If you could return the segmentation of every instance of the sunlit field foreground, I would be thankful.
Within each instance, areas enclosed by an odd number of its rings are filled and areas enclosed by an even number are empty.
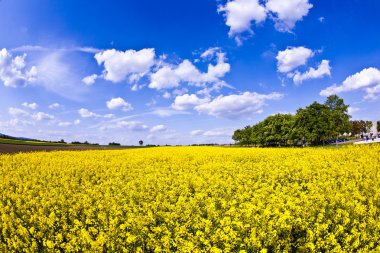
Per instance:
[[[335,149],[272,149],[193,147],[177,147],[108,151],[89,151],[38,153],[30,153],[0,156],[0,215],[0,252],[35,252],[39,251],[86,252],[240,252],[289,252],[293,251],[310,252],[330,251],[337,252],[364,251],[380,251],[380,146],[361,146]]]

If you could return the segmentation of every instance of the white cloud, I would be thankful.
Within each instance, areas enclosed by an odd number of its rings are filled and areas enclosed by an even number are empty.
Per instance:
[[[286,73],[289,72],[298,67],[306,64],[307,60],[313,56],[314,55],[313,51],[307,48],[300,46],[302,47],[289,47],[285,50],[283,51],[279,51],[277,56],[276,58],[278,62],[277,63],[278,71],[282,73]]]
[[[95,83],[95,81],[98,77],[98,75],[96,74],[92,74],[92,75],[85,77],[82,79],[82,82],[86,84],[87,85],[91,85]]]
[[[18,117],[26,117],[30,115],[27,111],[17,108],[11,107],[8,110],[9,114],[12,116],[17,118]]]
[[[30,109],[35,110],[38,108],[38,104],[34,102],[35,103],[29,103],[25,102],[21,105],[23,106]]]
[[[209,98],[198,98],[197,95],[193,94],[189,95],[190,94],[183,94],[185,95],[177,96],[174,102],[171,107],[177,110],[186,110],[198,105],[209,102]]]
[[[223,6],[218,6],[218,12],[222,12],[226,19],[226,25],[230,27],[229,34],[230,37],[235,37],[238,44],[241,44],[240,34],[247,32],[252,34],[252,24],[258,25],[264,22],[268,17],[274,20],[276,29],[281,32],[291,32],[297,22],[303,19],[303,17],[307,16],[309,11],[313,6],[308,0],[269,0],[265,1],[257,0],[230,0]]]
[[[8,121],[0,121],[0,127],[9,128],[13,130],[16,128],[20,127],[31,126],[35,125],[35,122],[33,121],[23,120],[16,118],[15,118]]]
[[[374,100],[378,99],[380,92],[380,84],[377,85],[366,89],[367,94],[366,95],[364,98],[367,100]]]
[[[212,47],[208,49],[199,56],[203,59],[209,59],[215,56],[217,52],[220,52],[221,50],[221,48],[219,47]]]
[[[167,129],[165,125],[157,125],[153,127],[150,129],[150,132],[154,133],[155,132],[161,132],[166,130]]]
[[[230,64],[225,62],[226,61],[225,54],[218,52],[217,55],[217,62],[215,65],[211,64],[208,64],[208,72],[203,73],[195,66],[188,60],[184,60],[178,65],[164,66],[150,76],[151,81],[149,85],[150,88],[159,90],[164,89],[174,88],[180,86],[181,83],[188,83],[191,85],[202,86],[206,83],[210,83],[217,82],[223,77],[230,71]]]
[[[118,109],[122,109],[124,111],[129,111],[133,110],[133,108],[130,103],[127,102],[123,99],[119,97],[117,98],[113,98],[109,101],[106,102],[108,108],[112,110]]]
[[[83,100],[84,94],[88,91],[88,87],[81,85],[77,85],[81,82],[81,78],[78,74],[78,66],[74,66],[75,62],[66,59],[67,53],[66,51],[55,51],[37,59],[37,65],[38,73],[37,80],[35,84],[43,87],[47,90],[55,93],[61,96],[69,99],[78,100]]]
[[[111,118],[115,116],[112,114],[108,114],[102,115],[92,112],[87,109],[83,108],[82,108],[78,110],[79,115],[83,118]]]
[[[78,119],[72,122],[68,121],[59,121],[58,124],[59,127],[67,127],[75,125],[79,125],[81,121]]]
[[[17,56],[13,58],[12,54],[7,51],[4,47],[0,52],[0,81],[2,81],[5,86],[12,87],[16,87],[25,86],[36,81],[37,73],[37,68],[33,65],[28,71],[26,68],[25,57],[26,59],[26,54],[21,56]]]
[[[320,94],[322,96],[329,96],[333,94],[337,94],[350,91],[367,88],[366,91],[367,93],[366,98],[370,99],[374,97],[376,93],[380,90],[380,71],[376,68],[370,67],[372,68],[367,68],[355,74],[348,77],[343,81],[342,85],[337,85],[335,84],[321,91]]]
[[[49,109],[56,109],[61,107],[62,106],[58,103],[54,103],[50,105],[49,104]]]
[[[150,69],[154,64],[155,56],[155,51],[152,47],[147,49],[143,49],[139,51],[132,50],[120,51],[113,49],[100,52],[95,55],[96,60],[99,65],[104,65],[104,71],[102,77],[106,80],[111,81],[115,83],[120,82],[131,76],[135,80],[145,75]]]
[[[223,81],[220,81],[215,83],[210,87],[205,87],[204,89],[197,91],[197,95],[198,94],[206,96],[211,96],[209,95],[213,92],[217,92],[219,93],[222,88],[226,87],[231,89],[235,89],[234,87],[230,85]]]
[[[217,53],[217,64],[215,65],[209,64],[208,67],[208,72],[203,75],[203,81],[206,82],[215,82],[219,81],[219,78],[221,78],[225,76],[230,70],[230,64],[226,63],[225,60],[226,60],[225,55],[224,53]]]
[[[263,108],[266,104],[265,102],[269,100],[277,100],[282,99],[283,95],[279,93],[262,94],[247,92],[242,93],[244,94],[237,95],[237,94],[225,96],[221,95],[209,102],[198,105],[194,109],[201,113],[204,113],[212,116],[225,118],[234,119],[245,116],[249,116],[253,114],[262,112]]]
[[[317,69],[315,69],[311,67],[307,72],[301,73],[298,71],[297,71],[289,76],[293,75],[293,80],[295,84],[301,84],[303,81],[311,79],[316,79],[321,78],[325,76],[331,76],[331,68],[328,60],[322,60]]]
[[[87,109],[83,108],[82,107],[79,111],[78,109],[78,113],[79,113],[81,117],[86,118],[96,117],[100,117],[100,115],[92,112]]]
[[[52,120],[55,118],[54,116],[43,112],[39,112],[32,114],[24,110],[18,108],[10,107],[8,110],[9,114],[15,118],[22,118],[32,120],[42,121],[43,120]]]
[[[180,79],[172,68],[168,66],[164,66],[156,72],[152,74],[150,78],[151,80],[150,85],[149,83],[149,88],[160,90],[161,89],[165,89],[174,88],[179,86]]]
[[[261,23],[266,20],[267,14],[266,10],[264,6],[260,5],[259,0],[234,0],[232,1],[228,1],[225,6],[219,6],[218,12],[223,12],[225,16],[226,20],[226,25],[230,27],[229,34],[231,37],[237,34],[244,32],[248,32],[252,33],[251,24],[253,21],[257,24]]]
[[[42,112],[38,112],[38,113],[32,115],[33,118],[38,121],[47,120],[53,120],[55,117],[52,115]]]
[[[163,98],[167,99],[171,98],[171,94],[170,93],[166,91],[162,96]]]
[[[276,23],[276,29],[280,31],[284,31],[288,32],[292,30],[295,26],[296,22],[302,20],[304,16],[307,16],[309,11],[313,6],[308,0],[268,0],[266,3],[266,7],[268,11],[271,11],[274,15],[274,19]]]

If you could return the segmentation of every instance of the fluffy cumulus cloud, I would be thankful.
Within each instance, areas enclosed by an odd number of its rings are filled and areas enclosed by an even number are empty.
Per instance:
[[[295,85],[303,84],[302,83],[307,80],[322,78],[326,76],[331,76],[331,68],[329,60],[322,60],[317,68],[310,67],[309,69],[304,72],[300,72],[297,68],[306,65],[308,60],[316,54],[310,49],[301,46],[299,47],[289,47],[283,51],[279,51],[276,57],[277,61],[277,68],[278,72],[282,74],[286,74],[286,78],[292,78]]]
[[[264,6],[259,3],[259,0],[232,0],[234,1],[229,1],[223,6],[219,6],[218,11],[224,13],[226,20],[226,25],[230,27],[229,34],[231,36],[247,31],[252,33],[251,25],[252,21],[258,24],[266,20],[267,12]]]
[[[277,30],[282,31],[291,31],[294,27],[297,21],[303,20],[303,17],[307,16],[309,11],[313,6],[313,5],[309,3],[309,0],[269,0],[266,4],[266,9],[274,14],[274,18],[276,25]]]
[[[253,33],[252,28],[252,24],[259,24],[264,22],[268,17],[274,20],[276,29],[282,32],[289,32],[294,28],[296,23],[308,15],[309,11],[313,6],[308,0],[270,0],[266,1],[252,0],[230,0],[224,5],[218,7],[218,12],[224,13],[226,24],[230,29],[229,32],[229,36],[236,38],[239,44],[241,41],[239,35],[244,32]]]
[[[86,85],[90,85],[94,84],[96,80],[98,77],[98,75],[96,74],[92,74],[92,75],[85,77],[82,79],[82,82],[86,84]]]
[[[162,89],[177,88],[182,83],[188,83],[192,85],[198,86],[202,86],[206,83],[210,83],[217,82],[223,77],[230,71],[230,64],[226,62],[225,54],[219,51],[216,55],[216,64],[214,65],[210,63],[208,66],[207,72],[202,72],[192,63],[188,60],[183,60],[180,64],[176,65],[165,65],[157,70],[155,73],[151,74],[149,87],[153,89],[161,90]]]
[[[272,100],[277,100],[282,99],[283,95],[279,93],[261,94],[254,92],[243,92],[245,93],[225,96],[221,95],[210,101],[196,106],[193,108],[198,112],[207,114],[212,116],[233,119],[239,118],[245,116],[249,116],[256,113],[261,113],[267,101]]]
[[[173,105],[172,103],[172,108],[173,108],[177,110],[186,110],[188,109],[193,108],[198,105],[209,102],[209,98],[200,98],[196,95],[194,94],[188,95],[190,94],[183,94],[185,95],[177,96],[175,99]]]
[[[33,118],[38,121],[47,120],[53,120],[55,117],[52,115],[42,112],[37,112],[39,113],[33,114]]]
[[[365,97],[367,99],[376,99],[380,91],[380,70],[376,68],[370,67],[372,68],[367,68],[357,73],[346,78],[340,86],[335,84],[321,91],[320,94],[322,96],[328,96],[333,94],[337,94],[350,91],[364,89],[367,94]]]
[[[27,69],[25,60],[26,54],[19,56],[13,57],[11,53],[7,51],[4,47],[0,52],[0,81],[6,86],[10,87],[14,87],[25,86],[36,81],[37,73],[37,67],[33,66]]]
[[[85,108],[82,108],[78,110],[78,114],[83,118],[112,118],[115,116],[112,114],[107,114],[103,115],[95,113]]]
[[[289,47],[283,51],[279,51],[276,57],[277,61],[277,67],[279,72],[282,73],[286,73],[291,71],[298,67],[306,64],[307,60],[313,56],[314,54],[312,50],[301,46],[302,47]]]
[[[293,80],[296,85],[301,84],[303,81],[311,79],[316,79],[321,78],[325,76],[331,76],[331,68],[328,60],[322,60],[317,69],[311,67],[309,70],[303,73],[301,73],[298,71],[297,71],[289,76],[293,76]]]
[[[104,70],[102,76],[104,79],[115,83],[120,82],[128,78],[133,81],[137,80],[141,77],[148,73],[155,62],[155,50],[151,48],[143,49],[138,51],[134,50],[119,51],[114,49],[106,50],[95,54],[95,58],[98,64],[104,66]],[[90,75],[92,76],[85,77],[82,81],[88,84],[92,84],[93,82],[98,76]]]
[[[162,125],[157,125],[152,127],[150,130],[151,133],[160,132],[165,131],[167,129],[166,126],[161,124]]]
[[[112,110],[119,109],[123,110],[124,111],[129,111],[133,110],[133,108],[131,104],[127,102],[123,99],[119,97],[117,98],[113,98],[106,103],[108,108]]]
[[[35,110],[38,108],[38,104],[34,102],[35,103],[29,103],[25,102],[21,105],[23,106],[30,109]]]

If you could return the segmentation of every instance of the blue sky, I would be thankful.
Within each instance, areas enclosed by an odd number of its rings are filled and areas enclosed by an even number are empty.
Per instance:
[[[299,108],[316,101],[323,102],[329,94],[339,94],[350,106],[350,112],[354,119],[380,120],[380,40],[378,11],[380,2],[375,0],[356,1],[270,0],[242,0],[222,1],[216,0],[104,1],[1,0],[0,6],[0,133],[49,140],[87,141],[105,144],[114,141],[124,144],[137,144],[140,139],[150,144],[232,143],[231,136],[234,129],[253,124],[274,113],[293,113]]]

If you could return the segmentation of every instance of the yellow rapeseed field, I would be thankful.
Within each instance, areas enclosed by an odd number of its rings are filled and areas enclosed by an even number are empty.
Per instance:
[[[308,149],[284,148],[274,149],[195,147],[166,147],[134,150],[33,153],[0,156],[0,216],[0,252],[296,252],[380,252],[380,146],[354,146],[336,149]]]

